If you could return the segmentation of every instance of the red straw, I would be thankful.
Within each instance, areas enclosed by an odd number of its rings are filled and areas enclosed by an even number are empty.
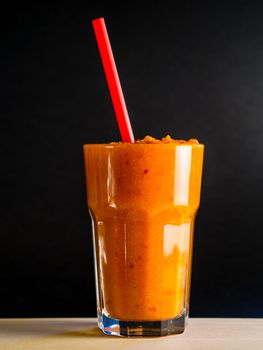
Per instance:
[[[130,122],[128,113],[121,86],[116,66],[107,31],[105,23],[103,18],[99,18],[92,21],[93,26],[103,65],[107,80],[116,116],[123,142],[134,142],[134,138],[133,133]]]

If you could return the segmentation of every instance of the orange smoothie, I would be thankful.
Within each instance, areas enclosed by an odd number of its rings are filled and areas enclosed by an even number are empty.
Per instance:
[[[93,221],[96,266],[97,270],[97,295],[99,312],[115,319],[134,321],[150,321],[170,319],[181,316],[188,308],[194,219],[199,206],[204,146],[193,140],[185,141],[172,139],[168,136],[160,141],[148,136],[133,143],[118,143],[85,145],[84,150],[89,210]]]

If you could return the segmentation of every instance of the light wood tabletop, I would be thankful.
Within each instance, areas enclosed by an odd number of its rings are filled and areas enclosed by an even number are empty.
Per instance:
[[[218,350],[263,350],[263,319],[256,319],[190,318],[185,332],[180,335],[173,335],[164,337],[150,338],[121,338],[103,335],[97,327],[96,319],[88,318],[69,318],[67,319],[58,318],[54,319],[0,319],[0,350],[40,350],[45,349],[77,350],[81,349],[90,350],[106,350],[110,349],[149,350]]]

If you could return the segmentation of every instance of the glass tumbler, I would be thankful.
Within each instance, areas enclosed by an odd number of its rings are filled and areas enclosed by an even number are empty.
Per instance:
[[[189,300],[194,223],[198,207],[199,208],[204,145],[186,143],[162,143],[154,144],[130,143],[90,144],[84,145],[84,153],[88,207],[92,219],[96,284],[98,323],[102,331],[107,334],[122,336],[160,336],[184,332],[189,309]]]

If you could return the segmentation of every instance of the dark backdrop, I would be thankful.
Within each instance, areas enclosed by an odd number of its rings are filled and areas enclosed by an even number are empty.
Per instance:
[[[191,316],[263,317],[262,205],[263,191],[263,20],[263,3],[250,1],[236,1],[225,5],[211,1],[210,5],[187,2],[184,6],[150,5],[137,7],[124,3],[115,7],[111,4],[97,6],[88,1],[86,5],[54,5],[48,8],[35,2],[33,6],[6,6],[1,9],[1,120],[0,130],[1,170],[1,187],[0,289],[0,317],[51,316],[96,316],[91,227],[86,205],[82,148],[83,143],[107,142],[120,139],[90,20],[99,16],[105,16],[135,135],[140,138],[147,134],[160,138],[168,133],[177,138],[198,138],[206,147],[201,205],[197,220],[194,252],[191,303]]]

